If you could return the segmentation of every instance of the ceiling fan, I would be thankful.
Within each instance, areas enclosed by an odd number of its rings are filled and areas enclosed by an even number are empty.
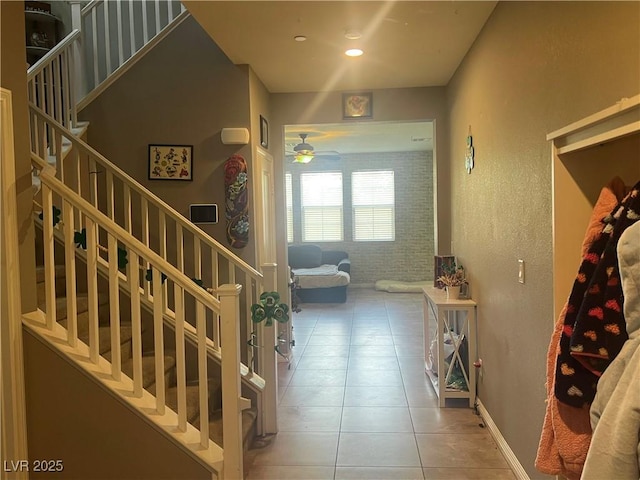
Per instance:
[[[305,133],[299,133],[301,142],[293,147],[293,152],[287,152],[287,159],[288,159],[295,163],[301,163],[306,164],[315,159],[340,160],[340,154],[335,151],[314,151],[314,147],[305,141],[308,135]]]

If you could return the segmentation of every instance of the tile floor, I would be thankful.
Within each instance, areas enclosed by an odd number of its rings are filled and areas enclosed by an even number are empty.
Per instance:
[[[279,371],[279,434],[260,441],[261,445],[249,452],[248,480],[267,479],[368,479],[516,479],[488,431],[480,426],[481,420],[464,400],[454,408],[438,409],[436,395],[424,372],[422,312],[422,295],[379,292],[366,289],[351,289],[346,304],[303,304],[301,312],[293,315],[295,346],[290,370],[283,362]]]

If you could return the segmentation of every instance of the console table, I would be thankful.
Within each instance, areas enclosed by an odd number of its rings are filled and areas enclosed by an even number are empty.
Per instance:
[[[439,398],[439,407],[445,407],[446,398],[461,398],[468,399],[470,408],[474,408],[476,389],[476,374],[473,364],[476,360],[476,303],[470,299],[448,299],[445,290],[427,286],[423,288],[424,341],[425,363],[425,372],[429,377]],[[437,347],[432,349],[431,344],[435,338]],[[448,344],[449,353],[445,354],[445,343]]]

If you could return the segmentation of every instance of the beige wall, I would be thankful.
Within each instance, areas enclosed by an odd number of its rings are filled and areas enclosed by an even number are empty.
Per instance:
[[[222,128],[231,127],[251,128],[249,104],[249,84],[247,68],[233,66],[192,17],[188,18],[160,44],[79,114],[81,119],[90,121],[89,144],[182,214],[188,217],[190,203],[218,203],[220,222],[216,225],[202,225],[203,229],[227,247],[224,194],[224,161],[234,153],[240,153],[251,164],[251,146],[223,145],[220,136]],[[193,182],[148,180],[148,144],[160,144],[193,145]],[[250,264],[254,259],[253,243],[244,248],[232,250]]]
[[[521,463],[532,477],[540,477],[533,465],[543,418],[546,353],[554,320],[552,295],[551,148],[545,137],[547,133],[611,105],[621,98],[639,94],[640,85],[640,3],[634,2],[500,2],[447,88],[447,98],[450,120],[452,244],[454,253],[459,256],[470,276],[473,296],[479,306],[479,353],[484,363],[479,389],[479,396]],[[464,169],[465,138],[470,124],[476,151],[476,167],[469,176]],[[524,259],[526,266],[526,284],[517,282],[517,259]],[[602,185],[610,179],[601,178]]]
[[[1,1],[0,6],[0,85],[12,92],[14,128],[14,143],[16,162],[15,173],[16,177],[18,236],[21,271],[20,281],[22,298],[22,312],[34,311],[36,305],[35,290],[35,268],[34,233],[32,220],[33,196],[32,187],[27,100],[26,53],[25,48],[19,48],[25,43],[24,28],[24,3]]]

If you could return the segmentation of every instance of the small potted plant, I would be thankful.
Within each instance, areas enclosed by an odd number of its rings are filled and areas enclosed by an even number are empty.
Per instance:
[[[463,266],[457,265],[455,262],[449,265],[443,265],[443,274],[436,279],[444,285],[447,293],[447,298],[452,299],[458,299],[460,295],[460,289],[462,285],[466,283],[465,272]]]

